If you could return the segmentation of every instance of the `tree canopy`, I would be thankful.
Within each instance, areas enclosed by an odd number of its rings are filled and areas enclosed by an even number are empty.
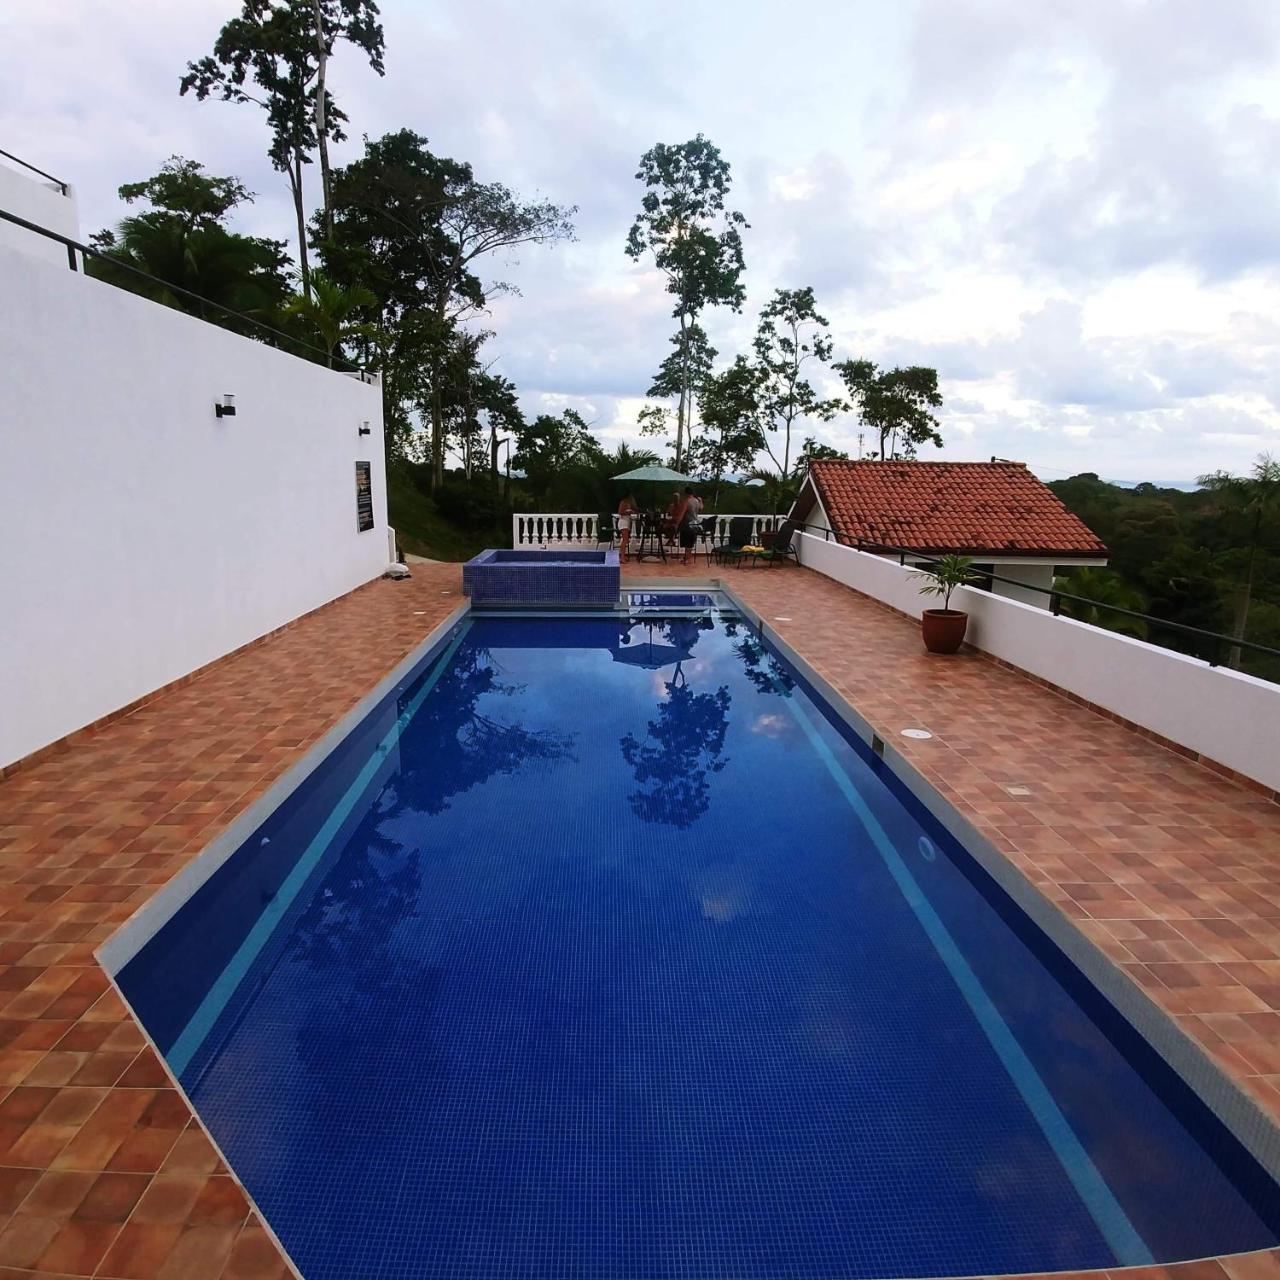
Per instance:
[[[872,361],[851,359],[836,364],[834,368],[840,375],[862,421],[877,437],[879,458],[914,458],[920,444],[931,443],[940,448],[943,442],[933,410],[942,406],[936,369],[920,366],[881,370]]]

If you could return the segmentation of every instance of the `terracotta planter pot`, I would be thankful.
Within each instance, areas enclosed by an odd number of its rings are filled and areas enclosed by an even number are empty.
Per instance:
[[[968,614],[959,610],[927,609],[922,612],[922,637],[926,648],[930,653],[953,654],[958,651],[964,639],[968,620]]]

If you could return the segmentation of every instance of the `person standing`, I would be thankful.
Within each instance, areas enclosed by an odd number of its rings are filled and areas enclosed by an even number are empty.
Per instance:
[[[617,511],[617,526],[619,535],[621,556],[625,563],[629,557],[629,547],[633,518],[637,509],[633,496],[629,493],[622,498]]]

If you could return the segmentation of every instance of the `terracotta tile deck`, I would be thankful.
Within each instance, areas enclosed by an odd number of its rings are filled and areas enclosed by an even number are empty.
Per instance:
[[[458,566],[416,565],[411,583],[374,583],[0,782],[0,1278],[94,1276],[122,1280],[267,1280],[291,1272],[97,965],[92,951],[318,738],[460,601]],[[913,623],[807,570],[788,568],[713,570],[764,616],[776,628],[1110,956],[1272,1114],[1280,1110],[1280,807],[978,655],[940,660],[923,655]],[[1280,1252],[1124,1272],[1132,1280],[1177,1274],[1179,1280],[1280,1280]],[[626,568],[636,578],[683,577],[680,567],[648,564]],[[921,723],[937,735],[926,743],[900,739],[898,729]],[[1030,797],[1008,795],[1012,784],[1029,787]],[[707,577],[704,560],[688,572]]]

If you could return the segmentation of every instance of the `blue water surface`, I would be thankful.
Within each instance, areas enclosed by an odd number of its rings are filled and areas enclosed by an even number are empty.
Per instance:
[[[743,621],[708,610],[702,618],[479,618],[371,717],[122,973],[122,986],[186,1085],[201,1115],[307,1279],[608,1277],[628,1280],[930,1276],[1075,1269],[1214,1254],[1275,1244],[1275,1190],[1211,1124],[1207,1131],[1087,1012],[959,851],[894,791]]]

